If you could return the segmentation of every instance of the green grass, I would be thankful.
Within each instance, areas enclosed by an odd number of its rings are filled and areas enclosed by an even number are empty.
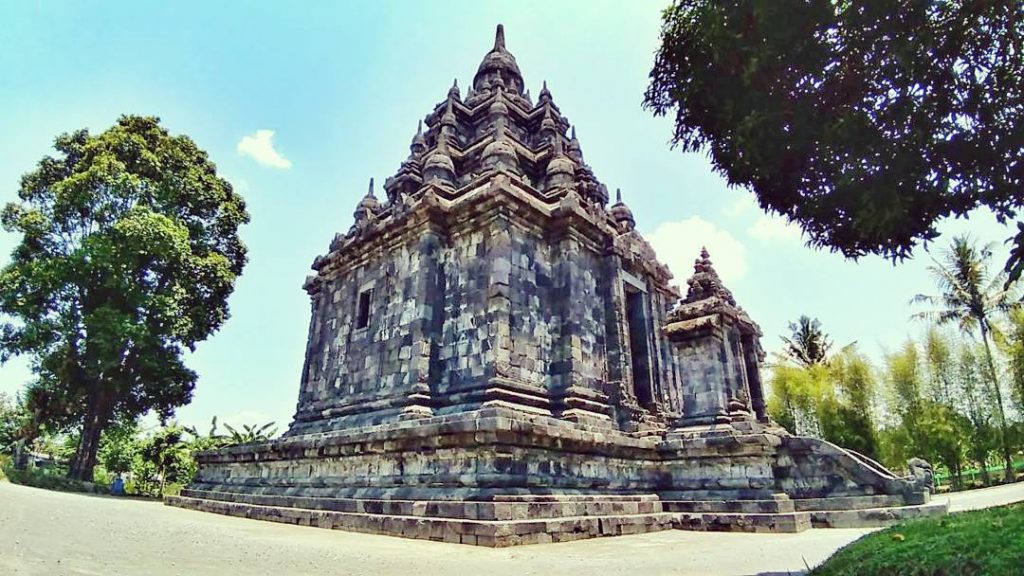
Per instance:
[[[940,518],[916,521],[898,525],[868,535],[843,548],[821,565],[809,573],[814,576],[863,575],[912,575],[917,576],[962,575],[1018,575],[1024,573],[1024,502],[1009,506],[959,513]]]

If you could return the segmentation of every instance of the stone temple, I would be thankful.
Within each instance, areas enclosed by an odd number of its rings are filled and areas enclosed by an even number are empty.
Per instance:
[[[371,187],[356,208],[352,228],[336,236],[303,286],[311,298],[312,314],[297,410],[288,432],[280,439],[201,453],[196,480],[169,504],[251,518],[488,546],[506,546],[671,529],[795,532],[809,528],[878,525],[909,517],[944,513],[919,480],[897,477],[871,460],[818,439],[791,436],[765,413],[760,330],[723,285],[706,250],[697,257],[684,295],[673,286],[671,274],[636,230],[632,213],[618,194],[609,207],[609,193],[585,161],[579,140],[545,85],[533,100],[499,26],[493,48],[485,55],[467,91],[454,85],[423,121],[412,140],[408,158],[384,184],[381,199]]]

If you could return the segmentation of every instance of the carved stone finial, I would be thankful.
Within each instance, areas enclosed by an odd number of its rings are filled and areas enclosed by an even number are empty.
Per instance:
[[[442,127],[453,129],[457,126],[457,121],[454,112],[453,103],[450,97],[446,102],[445,112],[442,114],[441,123]]]
[[[416,133],[413,138],[410,147],[411,156],[415,157],[420,155],[426,148],[426,141],[422,129],[422,120],[419,120]]]
[[[454,183],[455,179],[455,169],[454,164],[448,152],[446,134],[442,132],[438,135],[438,139],[436,148],[426,159],[423,166],[423,170],[424,180],[428,181],[436,179],[445,182]]]
[[[725,287],[713,265],[706,247],[702,247],[699,258],[694,261],[694,274],[687,282],[689,288],[684,302],[689,303],[712,297],[716,297],[733,306],[737,305],[731,292]]]
[[[505,51],[505,42],[504,29],[502,24],[498,24],[496,29],[494,47],[493,49],[497,51]]]
[[[494,46],[484,57],[473,80],[473,89],[479,91],[486,90],[491,86],[500,84],[517,93],[521,93],[524,87],[521,73],[514,57],[505,47],[504,26],[498,25],[496,32]]]
[[[448,92],[448,96],[450,99],[454,99],[458,100],[461,99],[461,95],[456,78],[453,82],[452,86]]]
[[[621,189],[616,189],[616,203],[610,207],[610,211],[611,215],[618,225],[621,230],[628,232],[635,229],[635,219],[631,211],[622,200]]]
[[[357,206],[354,216],[357,223],[366,221],[379,209],[379,203],[374,193],[374,180],[371,176],[369,183],[367,194],[361,200]]]
[[[547,85],[546,81],[547,80],[543,81],[542,89],[539,95],[539,102],[545,102],[550,101],[552,97]]]

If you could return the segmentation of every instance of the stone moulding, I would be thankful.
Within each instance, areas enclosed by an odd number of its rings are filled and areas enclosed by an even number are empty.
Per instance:
[[[489,546],[506,546],[671,529],[764,531],[800,531],[813,526],[887,524],[904,517],[945,513],[944,505],[927,504],[927,497],[906,481],[867,468],[849,453],[822,441],[790,436],[780,429],[743,434],[730,427],[699,429],[667,436],[640,436],[499,407],[345,431],[289,437],[266,443],[240,446],[198,454],[200,473],[181,496],[166,500],[172,505],[266,520]]]

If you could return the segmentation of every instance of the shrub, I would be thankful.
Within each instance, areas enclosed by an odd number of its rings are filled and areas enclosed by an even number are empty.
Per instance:
[[[66,478],[67,471],[59,467],[38,468],[30,467],[24,470],[15,470],[9,461],[2,468],[2,473],[10,482],[33,487],[68,492],[103,493],[107,491],[105,486]]]

